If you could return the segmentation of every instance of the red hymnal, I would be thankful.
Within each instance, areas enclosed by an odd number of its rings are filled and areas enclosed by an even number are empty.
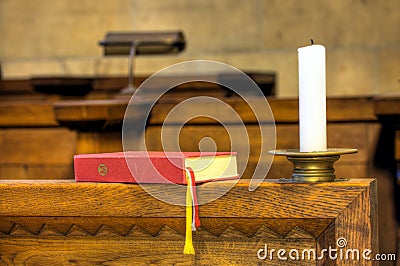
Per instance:
[[[215,180],[238,178],[237,164],[235,152],[167,152],[145,151],[130,151],[126,152],[105,153],[91,154],[82,154],[74,156],[75,181],[100,182],[148,183],[167,183],[186,184],[186,170],[189,169],[194,173],[196,183],[207,182]]]

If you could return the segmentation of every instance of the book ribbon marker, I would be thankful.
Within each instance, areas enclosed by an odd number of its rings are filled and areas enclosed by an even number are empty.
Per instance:
[[[198,206],[196,189],[195,182],[195,178],[193,170],[190,168],[185,169],[186,173],[187,188],[186,195],[186,233],[184,250],[184,254],[190,254],[194,255],[195,253],[192,240],[192,231],[196,231],[196,228],[200,226],[200,221],[198,213]]]

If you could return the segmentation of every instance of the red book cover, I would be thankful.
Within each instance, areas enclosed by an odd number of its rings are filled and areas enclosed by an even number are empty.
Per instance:
[[[113,182],[136,183],[167,183],[186,184],[186,169],[190,168],[194,172],[196,183],[207,182],[215,180],[238,178],[238,176],[235,152],[168,152],[146,151],[129,151],[127,152],[101,153],[95,154],[82,154],[74,156],[74,164],[75,180],[79,182]]]

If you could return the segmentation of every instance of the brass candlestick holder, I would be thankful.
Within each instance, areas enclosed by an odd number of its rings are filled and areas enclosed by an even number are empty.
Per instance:
[[[300,152],[299,149],[291,149],[273,150],[268,153],[279,156],[287,156],[287,159],[294,164],[292,177],[292,181],[299,182],[327,182],[335,180],[335,170],[333,166],[336,161],[340,158],[340,155],[356,153],[358,149],[338,148],[330,148],[325,151],[311,152]]]

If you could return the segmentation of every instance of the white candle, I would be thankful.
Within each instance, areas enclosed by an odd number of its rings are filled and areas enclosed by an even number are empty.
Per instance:
[[[300,152],[327,151],[326,122],[326,82],[325,47],[321,45],[312,45],[304,47],[298,49],[299,84],[299,122],[300,144]]]

